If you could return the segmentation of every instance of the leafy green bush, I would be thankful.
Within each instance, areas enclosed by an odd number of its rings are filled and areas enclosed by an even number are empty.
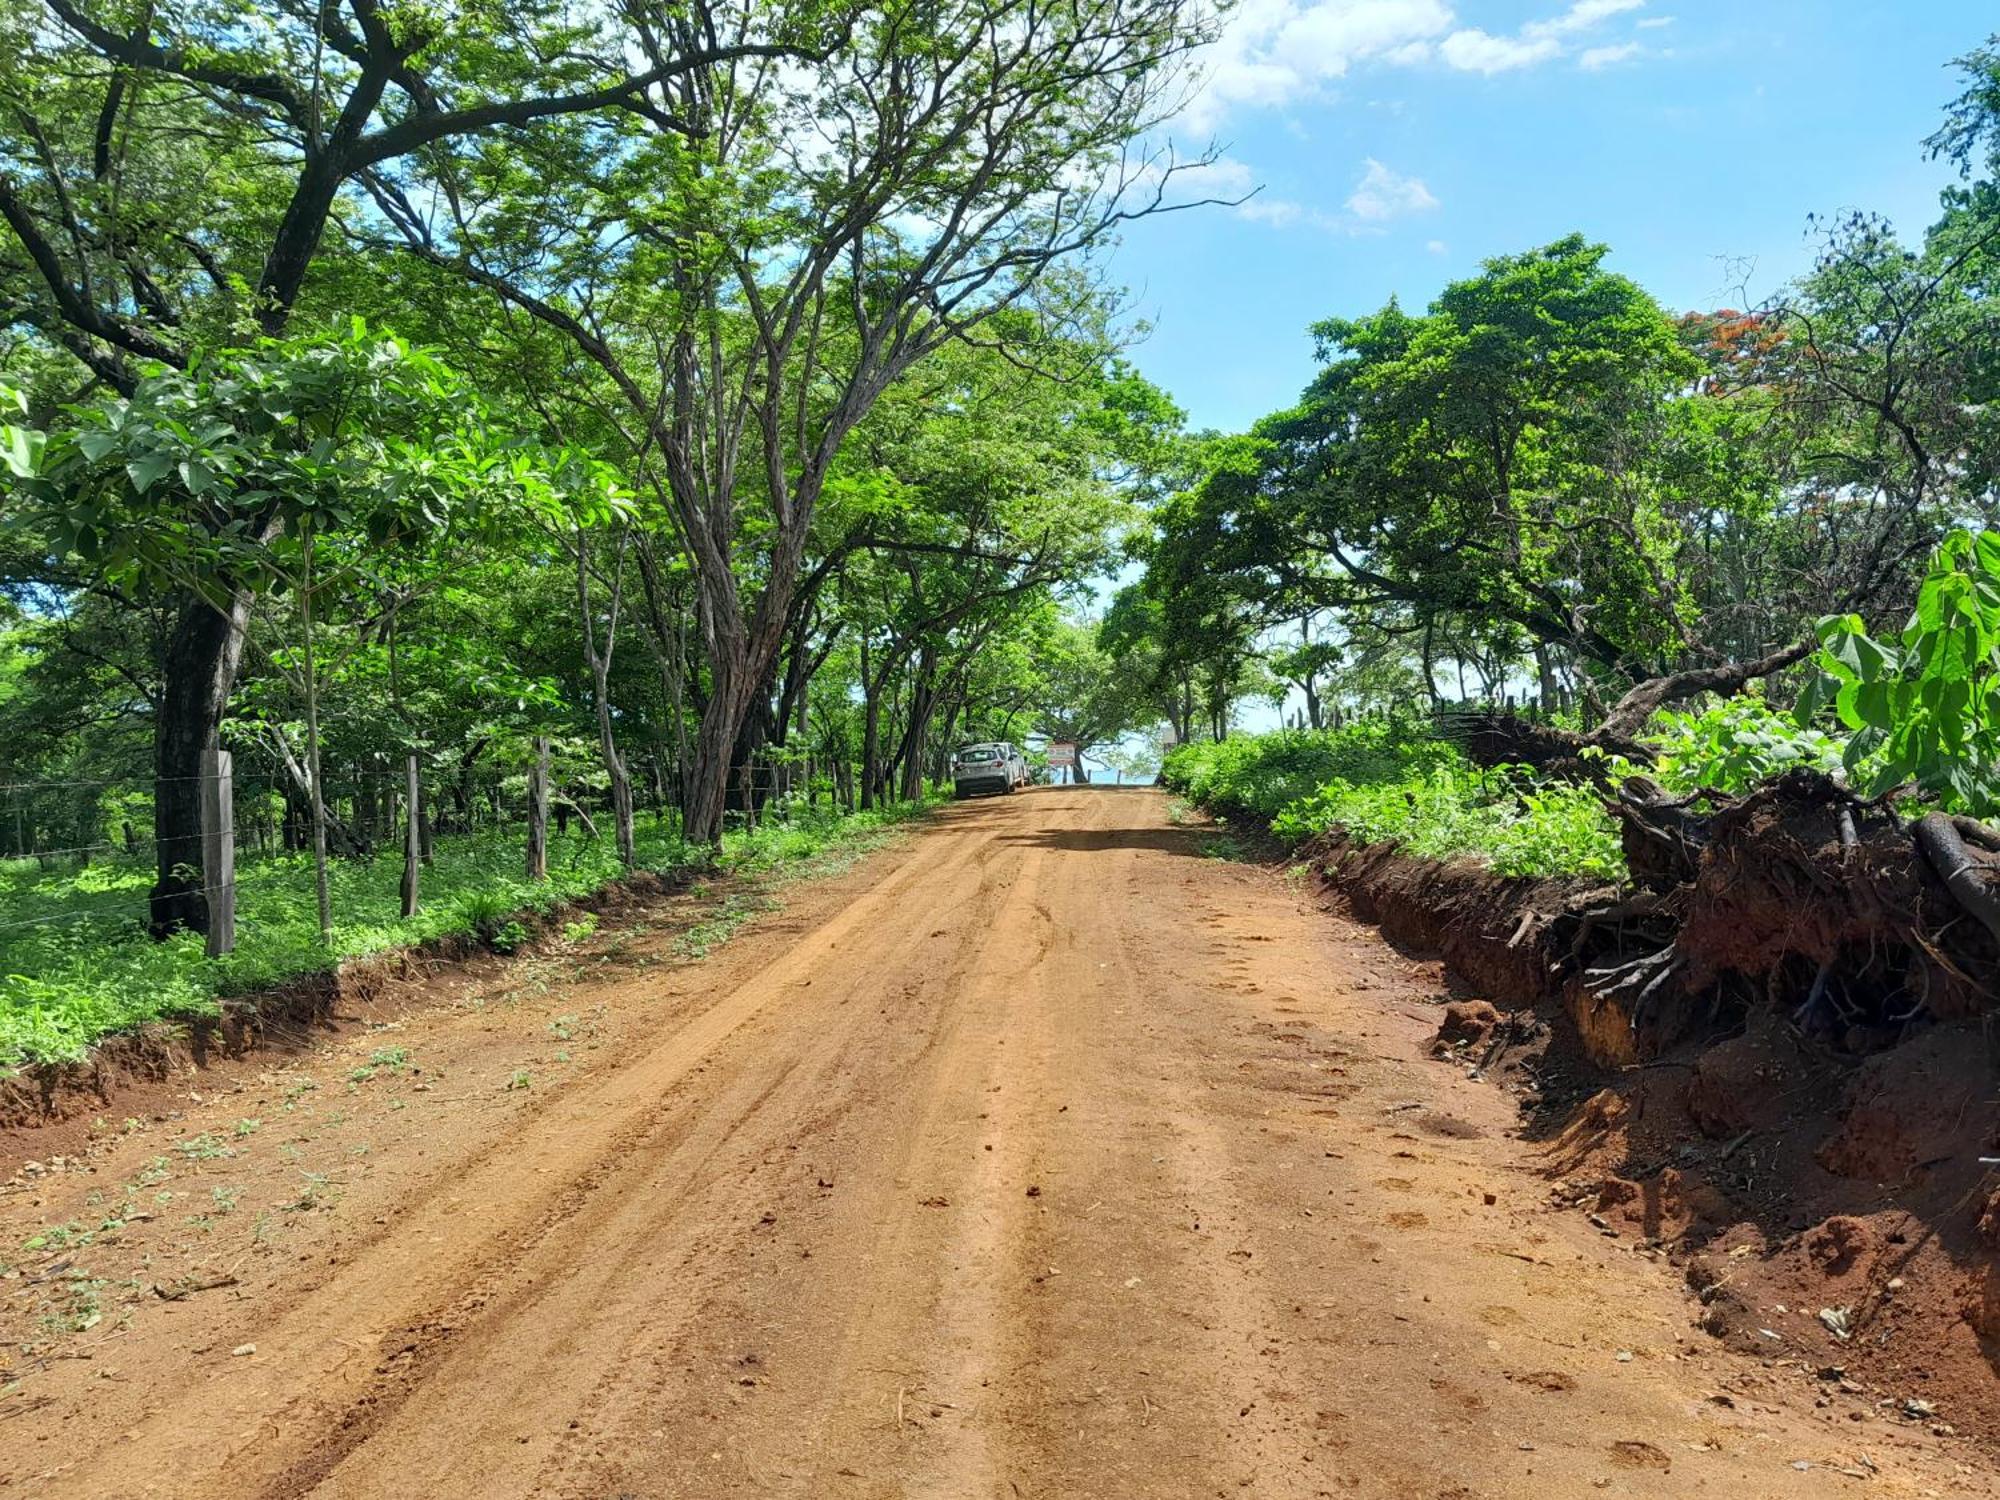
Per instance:
[[[1483,859],[1504,876],[1618,878],[1625,870],[1618,837],[1594,789],[1561,782],[1537,783],[1522,767],[1483,772],[1464,762],[1437,766],[1414,778],[1370,785],[1335,780],[1282,810],[1271,826],[1282,837],[1298,842],[1335,829],[1363,843],[1392,839],[1414,855],[1440,859],[1468,855]]]
[[[1686,793],[1703,787],[1737,795],[1772,777],[1801,766],[1832,774],[1841,771],[1843,742],[1815,728],[1800,726],[1793,718],[1774,709],[1759,693],[1748,692],[1720,701],[1699,712],[1660,711],[1648,738],[1660,752],[1653,774],[1670,790]]]
[[[1248,813],[1267,820],[1334,780],[1368,784],[1407,780],[1456,757],[1456,752],[1418,725],[1393,719],[1370,719],[1335,730],[1282,730],[1260,735],[1238,735],[1219,742],[1190,742],[1168,752],[1161,771],[1166,784],[1197,804],[1226,813]]]
[[[1617,835],[1594,790],[1560,782],[1539,783],[1524,767],[1480,771],[1455,746],[1439,740],[1415,723],[1373,719],[1333,731],[1284,731],[1179,747],[1168,756],[1164,771],[1168,785],[1204,807],[1268,818],[1276,835],[1297,843],[1336,829],[1359,841],[1395,840],[1416,855],[1440,859],[1471,854],[1505,875],[1618,877],[1625,871]]]
[[[1933,557],[1910,619],[1900,635],[1883,641],[1869,636],[1859,615],[1830,616],[1819,623],[1821,678],[1799,703],[1798,719],[1804,725],[1828,702],[1852,736],[1845,749],[1846,768],[1857,787],[1874,795],[1911,781],[1947,809],[1986,818],[2000,811],[2000,532],[1957,530],[1948,535]]]

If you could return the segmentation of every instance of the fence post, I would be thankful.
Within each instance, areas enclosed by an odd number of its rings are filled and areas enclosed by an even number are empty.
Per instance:
[[[233,799],[233,753],[213,745],[204,750],[201,790],[202,867],[208,916],[206,952],[211,959],[233,952],[235,944],[235,902]]]
[[[401,909],[403,917],[408,918],[417,914],[422,851],[419,764],[417,755],[413,753],[406,758],[406,801],[405,860],[401,889]]]
[[[529,823],[526,863],[528,877],[538,881],[547,879],[547,839],[549,800],[549,740],[545,735],[535,738],[535,761],[530,773],[529,788]]]

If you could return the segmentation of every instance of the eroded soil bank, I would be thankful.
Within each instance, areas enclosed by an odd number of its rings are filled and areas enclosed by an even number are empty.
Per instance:
[[[1703,1309],[1662,1255],[1551,1202],[1547,1142],[1522,1139],[1515,1099],[1429,1052],[1447,998],[1437,963],[1400,955],[1275,870],[1214,859],[1157,792],[1071,789],[966,805],[844,875],[799,888],[703,959],[675,924],[619,925],[524,961],[407,980],[424,991],[284,1058],[176,1075],[148,1115],[98,1133],[2,1194],[0,1492],[51,1496],[1078,1497],[1775,1497],[1993,1494],[1982,1448],[1817,1386],[1701,1332]]]
[[[1700,1297],[1705,1334],[1762,1363],[1862,1431],[1872,1422],[2000,1440],[2000,1179],[1989,1159],[2000,1155],[2000,1095],[1988,1023],[1957,1006],[1883,1036],[1832,1031],[1803,1006],[1724,1002],[1666,1032],[1634,1014],[1633,991],[1607,997],[1578,960],[1576,910],[1601,902],[1571,883],[1503,880],[1473,865],[1440,863],[1332,841],[1313,852],[1314,869],[1351,912],[1376,924],[1407,953],[1441,959],[1454,994],[1434,1049],[1519,1096],[1553,1196],[1609,1239],[1673,1261]],[[1711,955],[1709,978],[1771,951],[1769,881],[1733,880],[1744,907],[1735,921],[1711,899],[1681,945]],[[1798,854],[1809,846],[1764,819],[1748,835]],[[1824,932],[1791,931],[1782,940],[1800,949],[1833,942]]]

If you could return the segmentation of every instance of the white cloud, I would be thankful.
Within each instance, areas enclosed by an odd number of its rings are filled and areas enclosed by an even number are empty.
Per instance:
[[[1346,206],[1356,219],[1368,224],[1377,224],[1412,214],[1434,210],[1441,205],[1420,178],[1399,173],[1373,158],[1366,160],[1363,177],[1346,201]]]
[[[1426,248],[1429,253],[1441,256],[1447,254],[1449,247],[1445,241],[1434,239],[1426,242]]]
[[[1629,59],[1640,54],[1642,49],[1637,42],[1603,46],[1585,49],[1578,58],[1579,66],[1586,70],[1598,70]]]
[[[1643,8],[1648,0],[1573,0],[1554,14],[1526,21],[1515,31],[1498,33],[1463,23],[1450,0],[1241,0],[1227,16],[1220,38],[1205,56],[1205,77],[1184,118],[1195,131],[1213,129],[1234,107],[1282,107],[1315,95],[1359,67],[1406,68],[1438,63],[1457,71],[1491,75],[1534,66],[1565,56],[1605,23]],[[1493,0],[1458,0],[1463,5],[1489,6]],[[1642,27],[1672,18],[1639,18]]]
[[[1312,211],[1291,200],[1275,197],[1265,191],[1254,168],[1244,161],[1225,155],[1206,161],[1179,163],[1172,166],[1170,179],[1164,168],[1154,168],[1140,175],[1148,185],[1168,181],[1166,201],[1177,204],[1211,201],[1229,203],[1236,218],[1283,227],[1313,217]]]
[[[1636,26],[1640,29],[1655,29],[1662,28],[1672,25],[1677,18],[1673,16],[1657,16],[1638,19]]]
[[[1560,54],[1562,45],[1554,36],[1517,37],[1495,36],[1477,28],[1452,32],[1441,45],[1440,54],[1449,65],[1462,71],[1473,71],[1489,75],[1543,62]]]
[[[1310,219],[1314,216],[1303,205],[1291,200],[1260,194],[1237,206],[1236,212],[1238,216],[1249,221],[1266,223],[1279,228],[1287,227],[1304,219]]]
[[[1568,10],[1555,18],[1528,22],[1523,28],[1524,34],[1538,36],[1562,36],[1588,30],[1617,15],[1642,8],[1646,0],[1575,0]]]
[[[1431,42],[1450,30],[1455,16],[1445,0],[1243,0],[1228,16],[1221,38],[1205,57],[1205,82],[1188,113],[1196,128],[1210,128],[1232,105],[1282,106],[1346,75],[1356,64],[1378,61],[1394,66],[1410,66],[1428,59]]]
[[[1339,213],[1267,192],[1250,164],[1224,155],[1208,162],[1173,168],[1168,202],[1184,203],[1213,199],[1229,203],[1234,217],[1280,230],[1302,227],[1346,237],[1383,235],[1394,220],[1438,209],[1441,203],[1420,178],[1401,173],[1373,158],[1363,159],[1363,171]],[[1157,171],[1151,176],[1157,182],[1163,174]]]
[[[1219,156],[1211,160],[1174,165],[1172,176],[1175,199],[1199,199],[1208,198],[1231,199],[1243,197],[1258,187],[1253,169],[1246,163],[1228,156]]]

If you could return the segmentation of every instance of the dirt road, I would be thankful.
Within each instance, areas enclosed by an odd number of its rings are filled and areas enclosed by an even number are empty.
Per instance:
[[[844,874],[796,887],[731,942],[697,961],[669,912],[638,933],[604,930],[544,957],[428,981],[306,1056],[228,1067],[180,1082],[165,1119],[115,1122],[0,1200],[7,1343],[42,1342],[0,1377],[0,1493],[55,1496],[800,1497],[1744,1497],[1997,1493],[1970,1447],[1814,1407],[1804,1384],[1709,1346],[1672,1268],[1547,1207],[1548,1185],[1503,1093],[1427,1056],[1438,976],[1319,909],[1301,882],[1211,857],[1158,792],[1074,789],[964,805]]]

